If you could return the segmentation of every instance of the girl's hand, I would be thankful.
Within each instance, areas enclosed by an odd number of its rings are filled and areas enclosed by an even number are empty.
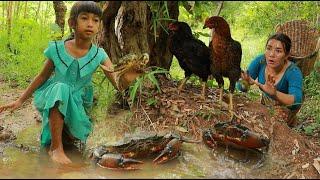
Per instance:
[[[100,64],[100,66],[101,68],[109,73],[113,73],[114,72],[113,68],[108,68],[107,66]]]
[[[106,63],[104,64],[100,64],[100,66],[103,70],[105,74],[112,84],[117,90],[119,90],[118,83],[118,81],[116,80],[118,76],[118,73],[120,72],[114,72],[114,69],[109,67],[112,67],[112,63],[111,65],[110,61],[106,61]]]
[[[22,104],[23,103],[18,100],[15,101],[10,103],[2,106],[0,106],[0,113],[3,113],[1,112],[8,110],[6,109],[10,109],[10,112],[12,112],[18,108],[21,107]]]

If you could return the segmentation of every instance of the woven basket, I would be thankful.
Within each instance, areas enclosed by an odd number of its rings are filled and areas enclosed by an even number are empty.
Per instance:
[[[310,28],[309,22],[302,20],[293,20],[282,24],[278,24],[275,29],[276,32],[281,32],[289,36],[292,42],[291,53],[291,58],[298,66],[302,72],[304,77],[310,74],[313,69],[315,61],[317,60],[319,49],[320,44],[319,31],[313,28]]]

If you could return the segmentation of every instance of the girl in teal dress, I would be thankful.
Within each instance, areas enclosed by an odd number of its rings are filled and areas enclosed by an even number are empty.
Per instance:
[[[63,148],[62,137],[63,132],[67,132],[71,137],[79,140],[85,142],[92,129],[91,121],[86,112],[91,108],[93,99],[92,75],[99,66],[102,68],[105,74],[114,86],[114,74],[107,70],[112,68],[112,64],[104,50],[91,43],[91,40],[98,31],[102,14],[102,10],[97,6],[95,2],[79,1],[74,4],[71,10],[68,22],[70,28],[74,30],[74,39],[65,40],[50,42],[48,48],[43,52],[47,59],[41,72],[38,74],[19,99],[6,105],[0,107],[0,113],[5,110],[9,109],[12,111],[18,108],[33,94],[34,96],[34,105],[40,113],[42,117],[41,147],[49,147],[48,153],[53,161],[62,164],[67,164],[72,162],[66,155]]]

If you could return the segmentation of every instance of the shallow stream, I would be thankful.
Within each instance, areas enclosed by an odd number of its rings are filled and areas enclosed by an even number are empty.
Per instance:
[[[159,165],[154,165],[151,158],[139,160],[145,161],[140,170],[133,170],[129,171],[121,170],[111,170],[102,168],[92,163],[87,156],[80,153],[75,149],[65,151],[73,162],[72,164],[67,166],[57,165],[51,162],[48,155],[44,150],[40,150],[38,141],[41,124],[36,124],[23,130],[17,134],[17,139],[10,144],[6,144],[2,154],[0,154],[0,178],[103,178],[193,178],[272,178],[271,165],[272,161],[268,155],[260,168],[256,168],[257,163],[261,158],[261,154],[248,151],[248,156],[249,162],[243,162],[246,158],[245,152],[228,148],[221,147],[213,151],[209,149],[203,144],[192,144],[184,143],[182,147],[182,154],[177,158],[167,163]]]

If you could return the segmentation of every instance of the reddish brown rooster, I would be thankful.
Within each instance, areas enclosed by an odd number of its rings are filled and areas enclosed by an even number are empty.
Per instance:
[[[169,49],[172,54],[176,56],[180,66],[185,72],[185,77],[179,86],[178,91],[181,91],[186,82],[192,74],[199,76],[202,82],[202,87],[201,98],[204,99],[205,97],[206,82],[210,74],[211,76],[210,67],[210,49],[201,41],[195,38],[192,33],[190,26],[184,22],[174,22],[169,25]]]
[[[206,19],[205,24],[203,28],[207,27],[213,30],[212,39],[209,46],[211,49],[211,61],[212,61],[210,69],[217,82],[220,89],[220,97],[219,101],[221,107],[224,82],[223,77],[228,77],[230,81],[229,92],[229,111],[231,114],[231,118],[233,118],[233,93],[235,88],[235,84],[241,76],[241,67],[240,67],[242,52],[241,44],[233,39],[232,39],[229,26],[227,22],[222,17],[214,16]]]

